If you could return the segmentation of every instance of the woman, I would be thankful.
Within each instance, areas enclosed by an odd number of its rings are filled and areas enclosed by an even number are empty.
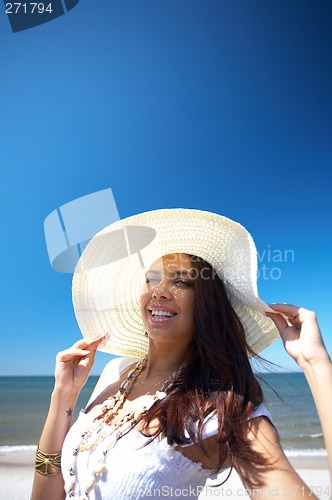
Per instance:
[[[76,316],[85,339],[57,355],[55,382],[49,413],[37,452],[33,500],[69,498],[110,499],[149,498],[156,496],[197,497],[208,478],[214,478],[221,470],[220,481],[226,480],[231,467],[235,467],[252,496],[268,498],[273,487],[280,495],[308,497],[313,496],[285,457],[269,415],[263,404],[263,395],[252,371],[248,358],[259,352],[277,339],[279,331],[287,351],[303,369],[315,399],[330,457],[332,437],[327,424],[332,406],[332,374],[331,363],[323,343],[314,313],[295,306],[276,304],[270,308],[258,298],[256,284],[257,262],[255,247],[250,235],[242,226],[224,217],[202,211],[177,209],[150,212],[132,217],[111,225],[93,238],[80,259],[73,279],[73,299]],[[97,348],[123,357],[112,360],[102,374],[87,406],[71,429],[71,416],[79,393],[90,373]],[[59,461],[62,448],[62,475]]]

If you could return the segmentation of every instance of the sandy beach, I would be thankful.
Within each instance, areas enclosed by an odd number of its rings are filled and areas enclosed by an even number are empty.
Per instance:
[[[19,454],[0,455],[0,500],[29,500],[33,478],[33,470],[34,454],[32,452]],[[327,500],[332,496],[327,460],[327,457],[297,457],[290,460],[302,478],[311,488],[313,494],[322,499]],[[248,496],[241,482],[236,473],[232,473],[231,477],[227,481],[224,486],[217,488],[210,487],[204,490],[200,495],[200,499],[230,497],[241,497]],[[276,496],[277,491],[271,491],[271,497]],[[285,492],[285,497],[290,496]],[[188,493],[185,497],[189,497]]]

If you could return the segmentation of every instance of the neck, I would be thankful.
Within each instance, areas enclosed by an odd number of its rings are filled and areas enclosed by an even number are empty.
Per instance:
[[[186,356],[187,350],[173,351],[167,351],[159,349],[150,343],[148,354],[148,358],[147,365],[141,375],[141,381],[163,381],[179,370],[180,367]]]

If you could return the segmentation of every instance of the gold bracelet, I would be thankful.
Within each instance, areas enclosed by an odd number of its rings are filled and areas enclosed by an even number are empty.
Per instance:
[[[61,473],[61,451],[56,453],[47,454],[40,451],[38,444],[37,449],[35,463],[35,470],[40,474],[45,476],[50,475],[55,475]]]

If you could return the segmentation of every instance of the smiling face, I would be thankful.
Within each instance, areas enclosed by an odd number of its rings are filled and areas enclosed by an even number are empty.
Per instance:
[[[146,274],[146,286],[140,298],[142,319],[146,330],[149,336],[153,341],[160,342],[176,342],[176,346],[189,346],[193,338],[194,330],[194,279],[192,262],[189,256],[185,254],[170,254],[163,257],[154,262]]]

